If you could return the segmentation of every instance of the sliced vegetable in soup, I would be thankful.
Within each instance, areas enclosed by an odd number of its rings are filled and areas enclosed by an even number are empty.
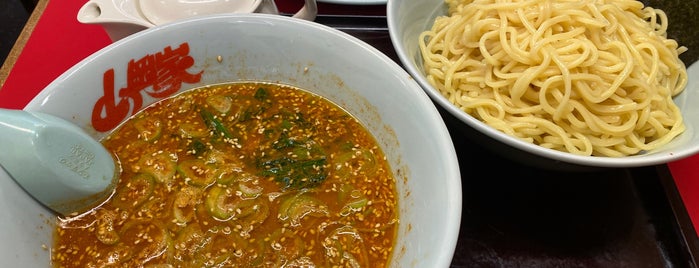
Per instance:
[[[395,180],[384,156],[373,137],[356,118],[324,98],[294,87],[270,83],[244,82],[209,86],[185,92],[153,104],[131,118],[101,142],[116,155],[122,167],[119,184],[112,197],[101,206],[81,215],[59,219],[51,258],[53,267],[386,267],[392,253],[398,221]]]

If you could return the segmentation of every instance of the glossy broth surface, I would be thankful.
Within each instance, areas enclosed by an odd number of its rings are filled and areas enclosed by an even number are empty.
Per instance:
[[[78,216],[59,219],[51,255],[52,267],[385,267],[393,250],[398,221],[395,180],[381,150],[373,137],[354,117],[324,98],[291,86],[269,83],[244,82],[209,86],[185,92],[153,104],[131,118],[101,142],[116,155],[123,169],[114,195],[100,207]]]

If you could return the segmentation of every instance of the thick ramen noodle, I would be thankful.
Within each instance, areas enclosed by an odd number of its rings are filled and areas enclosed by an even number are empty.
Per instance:
[[[373,137],[358,120],[326,99],[294,87],[270,83],[240,82],[195,89],[156,103],[139,112],[103,140],[103,144],[119,158],[122,170],[115,193],[100,207],[73,217],[59,219],[51,256],[53,267],[382,267],[387,265],[393,249],[398,221],[395,180],[384,156]]]
[[[634,0],[532,0],[525,1],[464,0],[447,0],[449,15],[436,18],[431,29],[422,33],[419,42],[428,81],[460,109],[498,130],[510,135],[541,146],[574,154],[617,157],[644,153],[664,145],[683,132],[685,128],[682,117],[672,98],[683,90],[687,82],[686,66],[677,56],[687,49],[666,36],[667,16],[661,10],[643,6],[641,2]]]

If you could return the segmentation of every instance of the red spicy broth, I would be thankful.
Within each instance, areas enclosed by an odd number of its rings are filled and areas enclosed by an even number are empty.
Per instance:
[[[357,119],[326,99],[295,87],[271,83],[244,82],[217,85],[191,90],[153,104],[131,118],[101,142],[117,156],[123,169],[115,194],[103,205],[79,216],[59,219],[51,255],[52,267],[378,267],[387,266],[393,250],[398,222],[395,180],[381,150],[373,137]]]

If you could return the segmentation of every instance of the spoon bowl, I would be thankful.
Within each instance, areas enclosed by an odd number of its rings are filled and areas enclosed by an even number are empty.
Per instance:
[[[87,211],[106,199],[113,191],[117,180],[116,163],[110,153],[100,143],[73,124],[59,117],[44,113],[19,110],[0,109],[0,147],[5,148],[0,156],[0,164],[21,187],[35,199],[55,212],[65,215]]]

